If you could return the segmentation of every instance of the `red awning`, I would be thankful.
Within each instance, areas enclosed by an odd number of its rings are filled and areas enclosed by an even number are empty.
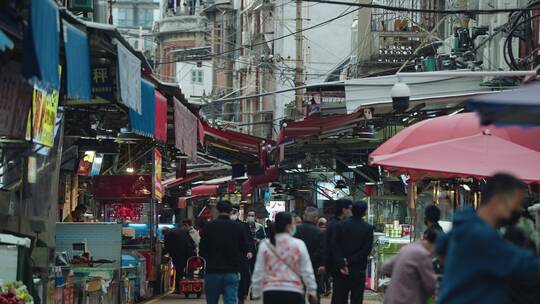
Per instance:
[[[170,179],[163,182],[163,185],[165,189],[166,189],[178,186],[195,180],[202,177],[204,175],[200,172],[191,172],[193,173],[189,173],[184,177],[179,178],[175,179]]]
[[[220,194],[220,188],[221,184],[216,184],[218,185],[200,185],[192,188],[191,191],[192,196],[216,196]]]
[[[238,132],[227,130],[223,130],[212,127],[206,123],[200,123],[204,129],[204,134],[219,144],[234,149],[254,155],[259,157],[259,150],[260,146],[263,142],[268,143],[273,143],[273,141],[266,139]]]
[[[254,188],[268,184],[268,183],[278,181],[279,177],[279,169],[274,164],[266,169],[265,174],[261,175],[253,176],[249,177],[247,181],[242,184],[241,191],[244,196],[252,192]]]
[[[278,143],[299,138],[304,138],[323,135],[331,135],[344,132],[366,121],[364,115],[363,110],[345,115],[335,115],[323,117],[309,117],[303,120],[298,121],[288,122],[281,130],[277,139]]]
[[[156,99],[155,106],[156,104],[155,115],[155,129],[154,133],[156,140],[159,140],[163,142],[167,142],[167,100],[157,89],[155,92]]]
[[[177,208],[184,209],[187,207],[188,200],[189,201],[202,197],[197,195],[191,195],[193,196],[182,197],[178,198],[177,203]]]

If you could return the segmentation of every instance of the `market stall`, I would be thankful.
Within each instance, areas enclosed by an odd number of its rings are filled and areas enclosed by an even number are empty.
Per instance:
[[[99,203],[100,207],[101,221],[109,223],[117,223],[121,225],[121,273],[120,278],[122,303],[131,303],[142,298],[147,298],[155,294],[154,289],[159,287],[159,271],[161,267],[161,246],[157,246],[160,228],[157,221],[157,202],[153,197],[152,178],[148,175],[113,175],[111,176],[97,176],[93,178],[94,197]]]
[[[98,302],[114,304],[117,302],[120,283],[119,278],[121,262],[121,225],[112,223],[56,223],[56,249],[57,261],[55,271],[56,292],[55,303],[79,303]]]
[[[29,249],[31,246],[31,240],[28,238],[19,237],[9,234],[0,233],[0,303],[13,303],[22,304],[35,302],[25,283],[30,283],[33,285],[34,282],[23,282],[26,262],[24,251]],[[34,292],[34,296],[39,296],[44,293]]]
[[[432,204],[437,204],[444,218],[450,220],[452,212],[467,207],[476,208],[480,200],[479,187],[479,180],[500,172],[510,173],[527,182],[540,182],[540,171],[538,165],[540,161],[540,128],[530,128],[483,126],[474,112],[430,119],[417,123],[403,130],[387,141],[372,153],[369,158],[370,165],[383,167],[393,175],[400,176],[408,189],[407,205],[402,203],[401,207],[407,206],[410,219],[410,234],[412,239],[419,238],[424,229],[423,218],[424,208]],[[387,251],[399,245],[392,245],[392,239],[388,242],[387,238],[399,236],[399,225],[386,224],[385,235],[378,244],[389,244],[381,253],[386,255]]]

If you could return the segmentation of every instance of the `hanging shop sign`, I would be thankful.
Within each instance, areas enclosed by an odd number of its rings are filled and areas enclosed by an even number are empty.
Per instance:
[[[350,195],[350,192],[348,188],[340,189],[336,188],[334,183],[328,182],[318,182],[317,185],[319,190],[317,194],[317,200],[330,200],[328,199],[337,200],[346,197]]]
[[[100,200],[134,200],[141,199],[143,200],[151,198],[151,190],[152,180],[150,175],[101,175],[93,177],[93,186],[94,198]]]
[[[100,98],[104,99],[108,101],[112,101],[116,98],[114,98],[113,90],[114,84],[112,75],[111,70],[109,65],[94,65],[91,72],[92,82],[92,95],[96,98]]]
[[[0,67],[0,136],[5,136],[10,138],[25,139],[26,122],[32,98],[32,87],[20,77],[21,66],[14,63],[9,63],[4,66]]]
[[[49,147],[54,147],[54,138],[59,98],[59,92],[55,90],[49,92],[35,86],[32,101],[32,109],[28,116],[27,125],[26,140],[31,140],[36,143]],[[61,73],[61,66],[59,66],[59,73]]]
[[[163,197],[162,176],[162,157],[161,153],[158,149],[154,149],[154,175],[153,179],[154,189],[154,199],[159,200],[161,201]]]

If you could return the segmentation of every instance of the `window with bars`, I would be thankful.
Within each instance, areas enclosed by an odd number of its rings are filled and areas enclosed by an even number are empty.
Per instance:
[[[201,69],[193,69],[192,72],[191,79],[193,84],[203,84],[204,78],[203,70]]]

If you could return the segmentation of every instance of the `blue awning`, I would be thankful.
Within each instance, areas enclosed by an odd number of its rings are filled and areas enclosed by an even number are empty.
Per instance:
[[[13,41],[2,31],[0,29],[0,51],[4,51],[7,49],[13,49],[14,45]]]
[[[153,84],[143,79],[141,82],[141,115],[134,110],[129,107],[129,113],[131,128],[134,132],[145,137],[154,138],[155,122],[155,88]]]
[[[30,21],[28,31],[25,35],[25,75],[28,77],[38,77],[38,85],[44,89],[53,89],[59,91],[60,87],[59,64],[59,12],[56,4],[51,0],[42,0],[40,1],[31,1]]]
[[[65,21],[63,21],[65,34],[64,36],[66,53],[67,71],[67,98],[84,99],[92,99],[91,90],[90,54],[88,39],[86,33],[78,29]]]
[[[490,124],[511,125],[533,126],[540,125],[540,82],[536,81],[511,91],[507,91],[499,93],[487,94],[479,95],[469,99],[467,104],[470,109],[478,112],[481,118],[482,124],[486,125]]]

